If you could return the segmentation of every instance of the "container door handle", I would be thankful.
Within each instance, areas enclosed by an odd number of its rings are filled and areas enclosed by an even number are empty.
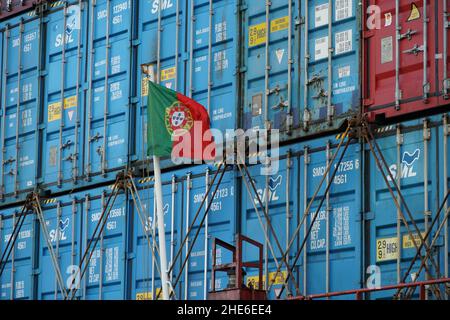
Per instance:
[[[408,54],[413,54],[417,56],[420,52],[424,52],[424,48],[423,46],[419,46],[417,43],[414,47],[408,50],[403,51],[403,53]]]

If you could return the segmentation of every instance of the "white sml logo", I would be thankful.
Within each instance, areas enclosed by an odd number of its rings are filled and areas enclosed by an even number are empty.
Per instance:
[[[149,216],[147,219],[147,221],[145,223],[145,232],[147,233],[153,229],[153,217]],[[169,211],[169,204],[165,204],[165,205],[163,209],[164,216],[166,216]],[[166,227],[166,224],[165,225]]]
[[[278,201],[280,197],[277,193],[277,189],[282,183],[282,176],[280,175],[276,178],[272,178],[272,176],[269,180],[269,189],[267,193],[266,188],[257,190],[258,195],[261,200],[262,203],[264,204],[266,200],[266,194],[268,193],[268,202]],[[259,201],[257,197],[255,197],[254,202],[259,205]]]
[[[65,230],[69,227],[70,221],[69,217],[64,220],[62,220],[59,222],[59,226],[55,229],[50,231],[49,233],[51,242],[63,241],[67,240],[67,235],[66,237]]]
[[[161,11],[168,9],[173,7],[173,3],[172,0],[161,0]],[[154,0],[151,13],[154,14],[158,13],[160,5],[160,0]]]
[[[420,149],[416,149],[413,153],[407,152],[409,151],[404,152],[402,159],[401,170],[401,178],[403,179],[416,177],[417,173],[414,168],[415,163],[419,161],[420,159],[421,151]],[[394,179],[398,179],[398,168],[397,164],[395,164],[390,166],[390,170]],[[389,181],[391,181],[390,177],[388,177]]]
[[[66,25],[64,29],[64,32],[57,35],[55,41],[55,47],[57,48],[65,44],[69,44],[74,42],[74,36],[73,34],[74,30],[79,30],[80,28],[80,10],[78,6],[70,6],[67,11],[69,15],[69,16],[66,21]]]

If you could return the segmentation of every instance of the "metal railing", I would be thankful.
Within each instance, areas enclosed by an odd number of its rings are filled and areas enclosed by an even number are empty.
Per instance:
[[[364,300],[364,295],[370,293],[401,289],[410,288],[419,288],[419,300],[426,300],[426,291],[427,286],[443,284],[450,284],[450,278],[444,278],[442,279],[438,279],[426,281],[410,283],[405,283],[396,285],[392,285],[376,288],[371,288],[352,290],[335,292],[331,293],[317,294],[312,295],[295,297],[289,300],[309,300],[326,299],[334,297],[340,297],[353,295],[358,300]]]

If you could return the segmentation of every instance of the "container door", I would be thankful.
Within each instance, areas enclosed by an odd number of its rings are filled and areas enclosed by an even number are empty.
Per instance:
[[[187,68],[187,95],[204,106],[208,111],[211,121],[211,127],[219,131],[214,135],[216,143],[220,144],[226,137],[226,130],[233,130],[236,126],[237,108],[237,79],[236,68],[238,43],[236,39],[238,22],[237,13],[237,1],[211,0],[189,0],[188,39],[188,48],[189,60]]]
[[[358,113],[360,106],[360,60],[359,3],[355,0],[321,0],[319,1],[303,1],[301,5],[301,11],[304,23],[301,27],[301,54],[300,65],[302,66],[300,78],[300,103],[302,107],[301,114],[303,121],[302,125],[304,130],[309,130],[313,134],[336,128],[342,125],[343,120],[351,114]]]
[[[12,251],[3,273],[0,279],[0,300],[29,300],[33,299],[33,259],[34,247],[35,227],[33,215],[28,215],[21,229],[15,245]],[[18,215],[21,211],[21,207],[15,210],[2,211],[2,224],[0,227],[1,245],[0,250],[3,253],[11,237],[15,225],[18,221]]]
[[[393,177],[401,189],[403,196],[420,232],[425,235],[437,211],[438,193],[438,183],[436,175],[437,168],[433,165],[439,157],[437,146],[437,129],[425,127],[419,124],[413,131],[409,128],[387,131],[389,136],[379,137],[377,141],[388,164]],[[370,267],[380,275],[381,286],[394,285],[403,281],[408,268],[417,251],[401,218],[402,212],[408,223],[416,244],[421,245],[419,234],[412,223],[403,204],[400,212],[396,207],[381,173],[376,166],[373,156],[370,154],[370,208],[373,218],[370,222],[370,242],[365,249],[370,253]],[[376,299],[392,298],[395,290],[371,294],[371,298]],[[407,275],[406,282],[410,282],[414,273],[418,271],[421,262],[419,258],[410,273]],[[429,260],[428,265],[432,276],[436,276],[436,270]],[[425,280],[425,270],[422,271],[418,280]],[[433,258],[438,264],[438,258],[434,252]],[[387,181],[393,181],[389,177]],[[392,182],[390,187],[394,188]]]
[[[132,277],[131,281],[132,285],[131,299],[136,300],[154,300],[159,294],[159,299],[162,299],[161,284],[161,278],[159,272],[160,266],[159,253],[156,249],[159,244],[158,230],[156,218],[156,200],[154,194],[154,182],[153,178],[146,178],[135,181],[140,188],[139,197],[143,207],[139,216],[138,209],[132,199],[130,206],[133,213],[132,227],[134,236],[132,240],[134,261],[132,269]],[[180,237],[182,216],[182,197],[183,191],[181,183],[175,180],[175,176],[165,175],[163,178],[163,200],[167,261],[169,268],[178,250],[181,241]],[[178,274],[179,259],[168,278],[174,280]],[[174,290],[178,299],[180,290]],[[156,259],[152,256],[152,251],[156,253]],[[156,238],[151,236],[156,234]]]
[[[126,237],[126,223],[127,205],[124,194],[119,194],[115,202],[110,211],[108,220],[95,248],[91,247],[89,252],[94,251],[84,278],[83,277],[81,286],[85,289],[79,292],[84,300],[120,300],[124,299],[125,277]],[[84,230],[83,237],[82,256],[87,245],[92,238],[93,234],[108,200],[109,194],[106,190],[96,189],[86,196],[83,205],[83,226]]]
[[[2,196],[6,201],[8,197],[15,196],[33,189],[36,183],[36,167],[38,162],[37,151],[38,144],[36,131],[39,116],[38,109],[39,100],[38,95],[39,44],[40,28],[38,19],[27,22],[21,21],[19,25],[7,26],[3,33],[3,42],[2,105],[2,135],[1,139],[2,157],[0,184]]]
[[[285,253],[288,245],[298,224],[298,204],[301,187],[298,182],[298,157],[288,157],[287,153],[280,154],[281,160],[272,162],[273,170],[269,176],[263,175],[264,167],[260,165],[249,168],[250,174],[257,190],[256,195],[247,176],[248,189],[242,177],[240,189],[242,204],[242,234],[264,245],[263,275],[264,287],[258,289],[263,289],[271,285],[272,289],[268,295],[270,299],[275,299],[288,274],[286,266],[282,261],[282,257]],[[243,249],[245,262],[259,262],[259,252],[255,247],[246,245]],[[249,287],[258,288],[258,269],[248,269],[245,284]],[[294,240],[287,258],[297,282],[301,282],[296,268],[291,267],[292,259],[297,251],[297,241]],[[264,212],[267,207],[268,213],[275,235],[267,223]],[[291,277],[289,284],[288,292],[295,294],[295,289]],[[281,274],[276,275],[277,265],[273,257],[274,253],[280,267]]]
[[[199,228],[206,209],[206,202],[200,211],[199,215],[189,236],[188,246],[194,246],[183,272],[184,276],[182,286],[183,290],[180,295],[179,299],[193,300],[206,300],[208,294],[212,287],[210,281],[211,277],[212,259],[212,241],[214,237],[234,245],[235,224],[235,210],[234,199],[235,189],[233,177],[234,177],[234,172],[227,172],[224,177],[219,187],[214,199],[212,199],[212,191],[207,199],[208,203],[212,201],[211,208],[205,221],[199,233],[197,240],[193,243],[194,237]],[[185,212],[183,226],[183,236],[186,237],[187,229],[192,223],[196,213],[198,211],[207,191],[207,180],[212,181],[215,172],[207,171],[207,166],[203,166],[191,174],[189,174],[185,183]],[[227,285],[226,274],[218,273],[216,279],[216,290],[225,289]],[[217,263],[228,263],[232,261],[231,254],[222,250],[217,253],[218,257]],[[182,254],[182,260],[186,259],[187,250],[185,249]],[[219,178],[218,176],[213,187],[214,189],[217,185]]]
[[[129,97],[131,57],[131,22],[134,2],[127,0],[102,0],[95,2],[89,2],[91,32],[88,39],[89,51],[89,86],[87,102],[86,131],[85,177],[89,179],[97,175],[107,178],[109,172],[122,169],[128,163],[128,149],[129,127],[133,127],[129,124]]]
[[[440,22],[438,31],[435,34],[443,36],[439,38],[440,42],[440,48],[442,48],[442,67],[443,68],[439,67],[439,71],[441,72],[440,81],[440,85],[442,93],[442,97],[438,104],[443,105],[448,105],[450,102],[449,100],[450,96],[450,68],[449,70],[450,62],[450,48],[448,43],[450,34],[449,35],[450,29],[449,12],[450,4],[450,0],[442,0],[442,10],[438,3],[439,11],[437,18]]]
[[[365,66],[368,73],[365,104],[367,112],[388,117],[394,117],[412,113],[422,110],[429,110],[438,104],[438,96],[442,94],[436,81],[439,62],[442,58],[442,51],[438,50],[437,45],[439,41],[436,37],[443,34],[442,30],[436,30],[443,16],[437,14],[441,1],[425,1],[402,0],[400,1],[366,1],[366,7],[368,12],[365,38],[366,43]]]
[[[440,131],[439,135],[441,139],[439,145],[441,146],[440,159],[439,177],[442,177],[442,183],[440,201],[442,202],[450,190],[450,153],[449,149],[450,137],[450,121],[449,114],[445,114],[443,118],[443,122],[441,127],[437,130]],[[449,237],[450,231],[450,226],[448,220],[443,225],[443,230],[439,236],[443,239],[442,256],[442,263],[443,267],[441,273],[444,277],[448,278],[449,273],[450,243]],[[440,215],[440,224],[444,221],[445,214],[450,209],[450,199],[448,199],[446,203],[444,203],[443,209]]]
[[[303,175],[300,181],[304,181],[305,193],[301,213],[302,217],[315,192],[319,191],[311,207],[300,237],[300,242],[304,241],[305,233],[310,226],[316,213],[317,217],[312,228],[304,250],[302,268],[303,266],[304,293],[308,295],[342,291],[360,288],[362,279],[361,216],[361,192],[360,177],[361,167],[360,148],[358,144],[350,145],[341,163],[337,167],[337,162],[343,151],[343,147],[339,152],[329,174],[325,176],[327,167],[335,154],[337,140],[322,141],[326,146],[314,150],[314,146],[306,147],[303,162]],[[331,188],[319,210],[319,205],[324,196],[327,184],[331,184]],[[331,180],[334,169],[338,168],[335,178]],[[320,190],[320,182],[325,177],[325,181]],[[348,300],[352,297],[343,297]]]
[[[83,79],[84,62],[82,58],[85,54],[85,47],[84,38],[86,27],[85,17],[87,10],[78,4],[73,5],[64,5],[48,15],[46,43],[43,49],[45,55],[47,70],[45,81],[45,92],[44,131],[42,147],[42,168],[41,175],[45,186],[52,187],[57,190],[73,188],[82,173],[81,167],[82,159],[80,155],[82,148],[82,141],[80,123],[82,109],[79,104],[83,101],[81,87]]]
[[[57,265],[60,270],[63,282],[64,290],[70,291],[68,284],[72,284],[72,279],[77,276],[80,257],[81,224],[81,204],[75,198],[65,197],[59,199],[45,200],[43,204],[43,211],[48,231],[46,236],[43,231],[40,227],[39,248],[39,267],[41,271],[38,282],[38,300],[62,300],[65,298],[62,290],[57,280],[54,263],[46,240],[47,236],[53,246],[53,250],[57,258]],[[74,285],[80,284],[76,280]]]
[[[244,98],[238,103],[241,114],[241,124],[243,129],[264,128],[279,129],[283,134],[290,133],[292,129],[300,128],[301,115],[297,91],[300,72],[299,66],[298,27],[298,2],[274,0],[267,7],[264,1],[246,1],[243,13],[246,18],[242,20],[243,44],[242,71]]]
[[[140,44],[138,48],[138,60],[135,72],[138,84],[138,102],[136,126],[136,155],[138,159],[142,161],[147,159],[147,124],[148,80],[155,81],[171,89],[184,94],[186,89],[186,80],[184,71],[186,66],[185,55],[185,44],[187,40],[186,29],[186,14],[187,0],[162,1],[154,0],[147,0],[145,1],[140,1],[138,21],[138,35],[136,36]],[[173,165],[169,159],[167,162],[161,162],[163,167]]]

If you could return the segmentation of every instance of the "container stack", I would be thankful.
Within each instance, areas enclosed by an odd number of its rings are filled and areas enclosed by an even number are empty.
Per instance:
[[[264,175],[264,164],[228,165],[219,184],[221,164],[179,165],[163,158],[163,198],[168,258],[174,299],[207,300],[211,287],[214,238],[234,245],[238,233],[264,244],[263,282],[268,298],[307,297],[421,281],[449,279],[449,176],[450,92],[448,34],[450,1],[301,0],[248,1],[244,0],[75,0],[71,1],[2,2],[0,10],[0,107],[0,299],[152,300],[161,294],[152,157],[147,156],[147,113],[148,81],[153,81],[196,100],[207,108],[218,144],[230,141],[230,131],[264,129],[280,131],[280,146],[270,154],[273,171]],[[425,292],[397,289],[335,297],[331,299],[387,299],[394,297],[436,299],[449,298],[443,285],[427,286]],[[230,274],[217,273],[214,290],[226,289],[230,284]],[[257,287],[258,271],[248,269],[243,285]],[[243,247],[244,260],[257,262],[258,251]],[[232,261],[229,252],[215,251],[216,264]],[[248,160],[258,157],[258,153],[247,155]]]

